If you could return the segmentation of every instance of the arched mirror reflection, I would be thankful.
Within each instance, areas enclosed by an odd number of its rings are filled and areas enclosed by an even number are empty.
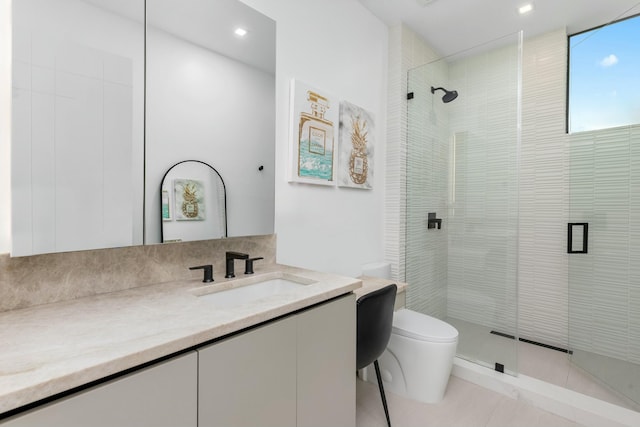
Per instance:
[[[197,160],[186,160],[177,163],[167,170],[163,177],[160,188],[161,196],[161,239],[162,243],[213,239],[227,237],[226,194],[226,188],[222,177],[217,170],[207,163]]]

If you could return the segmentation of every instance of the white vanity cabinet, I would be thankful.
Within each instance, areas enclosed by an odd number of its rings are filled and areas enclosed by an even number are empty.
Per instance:
[[[323,426],[355,426],[355,357],[356,335],[355,296],[350,294],[343,297],[253,329],[199,349],[199,427],[239,426],[296,426],[300,427]]]
[[[189,352],[91,387],[0,421],[0,427],[164,427],[238,427],[245,426],[278,427],[355,426],[356,316],[355,296],[350,293],[218,340]]]
[[[173,427],[178,426],[197,427],[197,355],[194,351],[185,354],[88,389],[0,422],[1,427],[130,427]]]
[[[355,426],[356,408],[355,398],[356,394],[356,303],[354,294],[300,313],[297,317],[297,427]]]
[[[199,358],[198,410],[199,427],[234,427],[246,426],[277,427],[296,426],[296,318],[294,316],[267,324],[205,347],[198,350]]]

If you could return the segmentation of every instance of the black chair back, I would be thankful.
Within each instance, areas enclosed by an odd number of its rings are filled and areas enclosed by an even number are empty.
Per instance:
[[[361,369],[371,364],[383,353],[387,346],[391,335],[395,300],[397,288],[396,284],[392,284],[362,296],[357,301],[357,369]]]

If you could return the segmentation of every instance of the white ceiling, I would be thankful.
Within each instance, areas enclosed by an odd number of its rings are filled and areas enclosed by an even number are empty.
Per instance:
[[[359,0],[364,6],[390,26],[403,22],[410,28],[419,34],[442,56],[448,56],[518,31],[523,30],[525,39],[546,32],[566,27],[569,34],[580,32],[625,17],[640,13],[640,1],[634,0],[447,0]],[[533,3],[534,11],[520,17],[517,8],[527,3]]]
[[[237,0],[183,0],[179,2],[175,0],[154,0],[147,2],[147,19],[148,25],[153,25],[173,34],[226,56],[256,67],[268,72],[275,73],[275,47],[276,25],[274,21],[241,2]],[[249,32],[242,39],[234,35],[234,31],[237,27],[241,27]]]
[[[147,19],[148,25],[156,27],[203,47],[270,73],[275,73],[275,47],[276,25],[274,21],[237,0],[165,0],[147,0]],[[140,0],[82,0],[90,4],[136,21],[141,22],[144,15],[144,3]],[[248,34],[241,39],[234,35],[233,31],[240,26],[247,30]]]

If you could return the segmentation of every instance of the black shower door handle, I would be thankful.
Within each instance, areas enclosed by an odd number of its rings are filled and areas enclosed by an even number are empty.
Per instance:
[[[588,253],[588,223],[568,223],[568,236],[567,240],[568,244],[567,253],[571,254],[582,253]],[[574,239],[574,232],[577,234]]]

